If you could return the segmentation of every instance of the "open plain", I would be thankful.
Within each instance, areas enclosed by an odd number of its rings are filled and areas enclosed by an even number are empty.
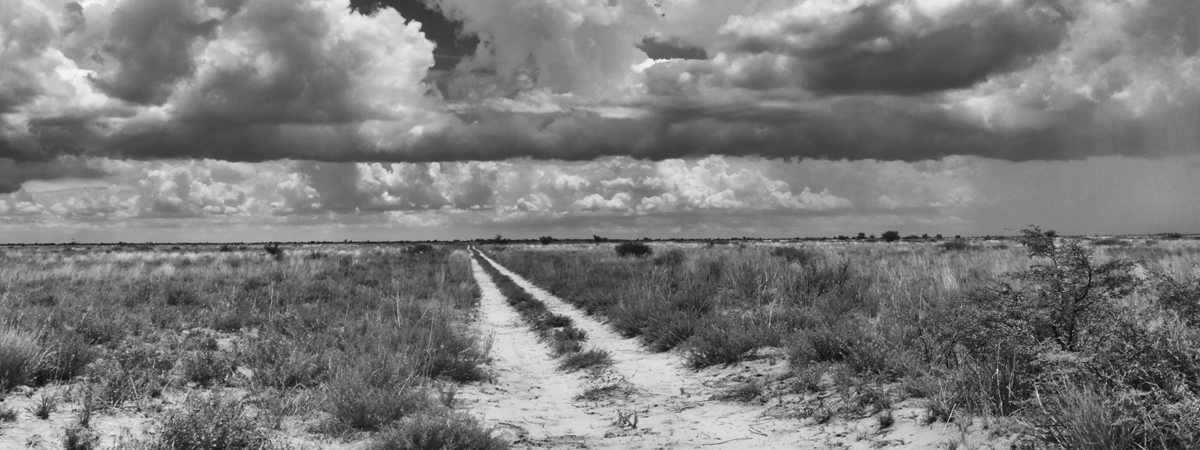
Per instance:
[[[1200,432],[1200,244],[1185,237],[1061,238],[1032,227],[1007,239],[787,241],[403,244],[12,246],[0,250],[0,306],[5,312],[0,335],[0,448],[462,448],[768,448],[1004,449],[1011,448],[1186,448]]]

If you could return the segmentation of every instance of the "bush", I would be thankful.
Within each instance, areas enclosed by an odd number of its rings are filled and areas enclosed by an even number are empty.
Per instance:
[[[653,254],[653,250],[649,245],[639,242],[625,242],[616,246],[615,250],[618,255],[622,257],[631,256],[639,258]]]
[[[881,239],[887,242],[893,242],[897,241],[901,239],[901,234],[897,231],[886,231],[881,235]]]
[[[264,251],[271,257],[276,261],[281,261],[286,257],[285,251],[279,244],[275,243],[271,243],[264,245]]]
[[[67,428],[64,432],[63,441],[63,448],[66,450],[90,450],[99,448],[100,438],[97,433],[83,426],[77,424]]]
[[[189,397],[182,409],[168,414],[164,420],[156,438],[147,447],[151,450],[255,450],[276,448],[267,435],[264,429],[246,414],[245,407],[237,401],[225,399],[215,395]]]
[[[720,364],[732,364],[747,359],[752,351],[761,346],[766,344],[760,331],[755,325],[747,323],[722,321],[711,321],[696,328],[692,337],[687,343],[687,361],[690,366],[697,369]]]
[[[417,244],[411,246],[406,249],[406,253],[415,255],[416,254],[424,254],[433,253],[436,249],[432,245],[425,243]]]
[[[386,431],[380,434],[368,448],[374,450],[504,450],[509,448],[509,444],[498,438],[494,437],[473,418],[462,414],[451,414],[447,415],[431,415],[416,417]]]

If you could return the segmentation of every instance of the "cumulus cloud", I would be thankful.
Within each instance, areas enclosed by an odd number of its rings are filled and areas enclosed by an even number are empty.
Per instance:
[[[1163,156],[1195,153],[1200,137],[1192,118],[1200,113],[1199,7],[1190,0],[1096,2],[1079,0],[861,0],[766,2],[603,0],[505,0],[501,1],[431,0],[427,4],[461,25],[461,33],[479,38],[477,49],[452,69],[433,71],[435,44],[422,33],[423,25],[386,8],[369,17],[351,13],[347,0],[148,1],[144,0],[0,0],[0,60],[0,157],[43,162],[65,155],[146,159],[201,158],[252,162],[284,159],[329,162],[401,163],[508,160],[512,158],[587,161],[612,155],[657,160],[715,155],[920,161],[960,154],[1012,160],[1073,159],[1105,155]],[[457,205],[461,200],[430,196],[412,204]]]

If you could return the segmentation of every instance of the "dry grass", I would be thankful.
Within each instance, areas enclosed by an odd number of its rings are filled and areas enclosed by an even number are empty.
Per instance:
[[[1147,448],[1171,448],[1200,438],[1200,420],[1184,420],[1200,401],[1200,310],[1194,293],[1200,292],[1200,242],[1125,238],[1119,243],[1081,241],[1077,252],[1065,256],[1059,269],[1046,269],[1049,258],[1030,258],[1026,247],[1014,240],[878,243],[731,244],[727,245],[653,244],[655,254],[673,254],[669,261],[620,257],[611,245],[511,246],[493,254],[497,261],[591,314],[601,315],[621,334],[639,338],[653,351],[681,348],[695,368],[752,358],[761,347],[785,347],[801,390],[821,389],[821,373],[852,374],[855,392],[870,392],[870,386],[898,384],[907,395],[929,398],[929,417],[940,422],[962,414],[1017,416],[1042,425],[1030,433],[1072,448],[1118,448],[1130,439]],[[1070,290],[1089,279],[1082,270],[1112,270],[1094,290]],[[1079,308],[1065,316],[1052,312],[1068,298]],[[1059,239],[1058,246],[1065,253],[1071,241]],[[1114,434],[1097,433],[1105,423]],[[1077,437],[1094,434],[1096,443]],[[1045,408],[1031,407],[1040,397]]]
[[[202,430],[206,415],[230,419],[216,424],[241,425],[226,408],[246,408],[246,417],[275,416],[273,428],[286,416],[323,423],[310,429],[339,435],[349,430],[383,430],[405,420],[414,411],[439,411],[445,409],[431,393],[435,380],[466,382],[483,379],[484,354],[465,324],[479,299],[465,249],[428,245],[413,252],[409,245],[246,246],[174,245],[170,246],[30,246],[6,248],[0,268],[0,307],[9,313],[0,328],[0,369],[6,389],[22,384],[38,388],[47,384],[83,385],[83,375],[94,385],[97,407],[123,407],[150,411],[155,398],[187,392],[237,392],[217,406],[195,404],[164,416],[207,436],[238,430]],[[262,405],[285,405],[265,414],[256,410]]]

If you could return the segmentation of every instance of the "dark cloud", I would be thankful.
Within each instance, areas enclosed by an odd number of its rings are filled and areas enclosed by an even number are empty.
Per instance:
[[[135,103],[160,105],[173,93],[175,81],[192,77],[197,67],[193,52],[193,43],[200,39],[214,37],[214,32],[219,23],[217,19],[204,19],[198,15],[196,2],[191,0],[126,0],[114,11],[107,41],[102,48],[115,66],[106,70],[94,80],[96,85],[111,96]]]
[[[969,87],[995,73],[1010,71],[1030,63],[1033,58],[1058,46],[1066,29],[1062,10],[1050,0],[1024,0],[1011,7],[996,2],[966,1],[938,18],[923,17],[918,11],[908,11],[914,17],[896,18],[899,2],[886,1],[859,6],[831,24],[823,20],[798,20],[791,22],[781,19],[782,33],[761,35],[753,29],[733,46],[733,51],[794,56],[799,85],[814,91],[836,93],[879,92],[911,94]],[[758,77],[738,83],[745,87],[774,88],[778,85]]]
[[[0,156],[0,194],[6,194],[18,191],[24,182],[34,180],[50,180],[64,178],[101,178],[108,174],[93,161],[74,157],[63,157],[51,161],[37,162],[23,162]],[[0,139],[0,150],[5,145]]]
[[[646,37],[637,47],[645,52],[647,56],[653,59],[687,59],[702,60],[708,58],[707,52],[701,47],[686,44],[676,39],[652,37]]]

